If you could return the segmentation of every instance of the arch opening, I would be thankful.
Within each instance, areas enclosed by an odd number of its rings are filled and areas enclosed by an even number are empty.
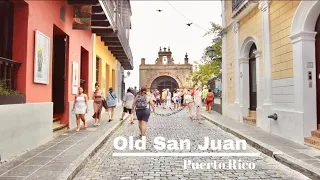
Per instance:
[[[180,88],[179,87],[179,86],[176,80],[173,78],[169,76],[161,76],[159,77],[158,77],[151,83],[150,90],[154,90],[156,89],[160,91],[160,92],[164,89],[170,89],[170,91],[174,91],[172,90]]]
[[[256,69],[257,71],[256,65],[256,61],[255,52],[257,51],[257,47],[256,47],[255,43],[253,43],[250,48],[249,53],[249,90],[250,104],[249,109],[252,111],[256,111],[257,105],[257,80],[256,75],[257,77]]]

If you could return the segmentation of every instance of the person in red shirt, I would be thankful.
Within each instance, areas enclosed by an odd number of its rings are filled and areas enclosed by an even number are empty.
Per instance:
[[[193,98],[194,94],[194,89],[191,89],[191,95]]]
[[[207,104],[206,105],[206,109],[209,113],[212,109],[212,107],[214,96],[214,95],[211,89],[209,89],[206,100]]]

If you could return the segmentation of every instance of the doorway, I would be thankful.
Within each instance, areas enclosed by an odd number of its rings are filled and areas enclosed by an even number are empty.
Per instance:
[[[256,60],[254,52],[258,49],[257,48],[255,44],[253,44],[250,49],[249,54],[249,91],[250,101],[250,105],[249,107],[250,111],[256,111],[257,105],[257,88],[256,71]]]
[[[83,88],[84,92],[88,93],[88,87],[89,89],[88,82],[88,73],[89,57],[89,52],[85,49],[82,47],[81,48],[81,60],[80,67],[81,71],[80,76],[80,86]]]
[[[161,76],[157,78],[152,82],[150,89],[153,90],[157,89],[160,92],[162,92],[163,89],[169,89],[171,92],[174,91],[174,90],[179,88],[178,84],[175,79],[171,78],[173,77],[165,76]]]
[[[65,111],[66,89],[66,66],[67,48],[68,48],[67,44],[68,38],[66,34],[60,29],[54,25],[53,30],[53,55],[52,82],[52,90],[53,112],[56,113],[64,113]]]
[[[316,128],[320,129],[320,14],[319,16],[316,25],[315,31],[317,32],[315,41],[315,45],[316,61],[316,76],[317,74],[316,81],[316,85],[317,91],[316,89],[317,95],[317,123],[318,127]]]
[[[14,4],[11,2],[7,0],[0,2],[0,57],[3,57],[8,59],[12,59],[12,55],[13,37],[13,30],[14,24],[13,26],[14,18]]]

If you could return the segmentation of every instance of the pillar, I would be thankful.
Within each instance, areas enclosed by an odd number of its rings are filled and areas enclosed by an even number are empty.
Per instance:
[[[234,101],[235,110],[236,120],[240,120],[240,113],[241,115],[240,106],[239,96],[240,90],[240,81],[239,64],[239,22],[237,21],[235,21],[233,25],[234,39],[234,47],[235,49],[234,54],[235,52],[234,58],[235,76],[235,103]]]

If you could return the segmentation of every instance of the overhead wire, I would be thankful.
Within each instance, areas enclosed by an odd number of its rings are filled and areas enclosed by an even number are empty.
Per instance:
[[[188,18],[176,8],[169,2],[169,0],[166,2],[177,12],[188,21],[196,26],[201,29],[205,31],[205,32],[209,32],[210,31],[203,28],[197,24],[192,21]]]

